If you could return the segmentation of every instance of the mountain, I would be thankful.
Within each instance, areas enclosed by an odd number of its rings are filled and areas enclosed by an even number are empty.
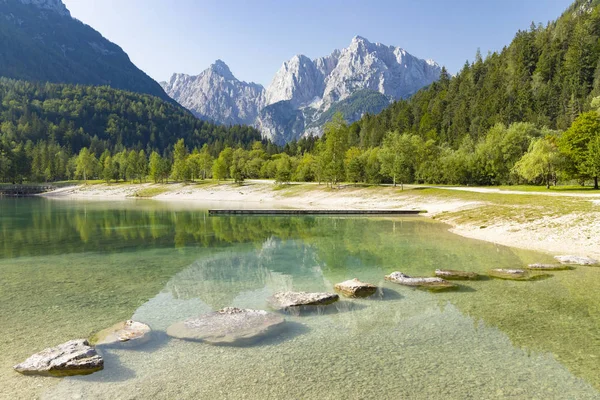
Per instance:
[[[61,0],[0,0],[0,75],[8,78],[32,81],[92,85],[107,85],[114,88],[153,95],[172,102],[160,85],[135,66],[124,51],[117,45],[109,41],[91,27],[71,17],[70,13]]]
[[[161,82],[161,85],[168,95],[180,102],[180,104],[187,108],[200,118],[226,124],[253,124],[260,110],[264,105],[264,86],[253,83],[248,83],[240,81],[234,77],[229,68],[223,61],[219,60],[197,76],[192,76],[184,74],[174,74],[168,82]]]
[[[291,101],[284,100],[268,105],[261,110],[256,121],[256,127],[264,137],[268,138],[273,142],[279,144],[285,144],[290,137],[295,138],[300,138],[305,131],[305,118],[302,111],[294,106]]]
[[[357,35],[346,49],[332,51],[331,55],[313,60],[303,55],[296,55],[282,65],[266,89],[257,84],[242,82],[235,78],[225,63],[220,60],[196,77],[175,73],[168,83],[162,83],[164,90],[177,101],[200,117],[222,123],[251,123],[262,131],[263,136],[281,145],[309,133],[320,135],[324,123],[331,119],[333,112],[329,112],[331,108],[341,111],[349,122],[353,122],[365,113],[378,112],[395,100],[406,98],[438,79],[441,69],[436,62],[417,58],[400,48],[371,42]],[[343,106],[335,108],[343,100]]]
[[[348,97],[359,90],[368,90],[377,91],[393,99],[406,98],[421,88],[433,82],[439,77],[440,67],[435,62],[418,59],[400,48],[371,42],[361,36],[355,36],[348,48],[334,51],[331,55],[312,61],[304,56],[296,56],[284,63],[267,89],[267,104],[283,100],[289,100],[297,106],[313,105],[324,111],[334,103]]]

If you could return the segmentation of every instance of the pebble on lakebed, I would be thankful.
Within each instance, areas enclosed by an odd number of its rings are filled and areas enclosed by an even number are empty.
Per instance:
[[[420,288],[435,291],[458,288],[458,285],[438,277],[411,277],[400,272],[396,271],[385,277],[386,280],[402,285]]]
[[[479,279],[479,275],[477,273],[473,272],[461,271],[455,270],[435,269],[435,276],[440,278],[444,278],[448,280],[475,280]]]
[[[332,293],[322,293],[294,292],[288,291],[286,292],[278,292],[273,295],[267,300],[271,307],[278,310],[283,310],[296,307],[313,306],[322,306],[331,304],[337,302],[339,299],[339,295]]]
[[[125,344],[128,346],[133,346],[145,343],[150,340],[151,329],[148,325],[132,320],[127,320],[116,324],[95,334],[90,340],[91,343],[95,345],[106,345]]]
[[[45,349],[40,352],[33,355],[23,362],[13,367],[17,372],[26,375],[36,375],[60,377],[78,375],[87,375],[103,369],[104,360],[89,343],[86,339],[77,339],[66,342],[55,347]]]
[[[375,285],[368,283],[362,282],[356,278],[349,280],[339,283],[334,286],[335,291],[336,291],[347,297],[368,297],[376,293],[377,289]]]
[[[171,325],[167,330],[167,335],[180,339],[205,342],[216,345],[243,345],[250,344],[281,328],[285,321],[284,317],[263,310],[243,309],[232,307],[228,307],[221,310],[205,314]]]

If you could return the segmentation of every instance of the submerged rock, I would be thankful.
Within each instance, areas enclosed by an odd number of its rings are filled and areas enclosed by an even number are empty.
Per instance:
[[[436,269],[435,272],[436,277],[444,278],[448,280],[475,280],[479,279],[479,275],[477,273],[464,271],[452,270]]]
[[[521,269],[493,269],[488,271],[488,275],[494,278],[512,280],[529,280],[535,277],[535,275],[532,275],[529,271]]]
[[[104,362],[103,359],[89,343],[86,339],[75,339],[54,347],[45,349],[40,352],[33,355],[23,362],[13,367],[16,371],[25,375],[32,375],[53,376],[57,377],[77,375],[87,375],[103,369]]]
[[[553,264],[533,263],[535,264],[530,264],[526,267],[531,270],[543,270],[548,271],[565,270],[569,270],[574,268],[570,266],[563,264]]]
[[[407,286],[422,288],[435,291],[438,290],[450,289],[458,287],[458,285],[438,277],[411,277],[402,273],[397,271],[385,276],[386,280],[399,284]]]
[[[172,325],[166,330],[169,336],[181,339],[201,341],[217,345],[235,345],[251,343],[280,328],[285,321],[282,316],[261,310],[243,309],[228,307],[221,310],[185,320]]]
[[[127,343],[127,345],[138,345],[147,342],[150,338],[151,329],[148,325],[132,320],[128,320],[126,321],[120,322],[109,328],[103,330],[94,335],[90,340],[94,345],[110,345],[123,343]]]
[[[368,297],[376,293],[377,289],[375,285],[369,283],[365,283],[360,281],[356,278],[336,284],[333,289],[347,297]]]
[[[597,265],[598,261],[594,259],[588,257],[569,255],[565,255],[561,256],[555,256],[555,259],[559,261],[559,262],[563,264],[578,265]]]
[[[271,306],[276,309],[286,309],[295,307],[328,305],[337,302],[339,299],[339,295],[332,293],[321,293],[293,292],[289,291],[287,292],[278,292],[271,296],[268,301]]]

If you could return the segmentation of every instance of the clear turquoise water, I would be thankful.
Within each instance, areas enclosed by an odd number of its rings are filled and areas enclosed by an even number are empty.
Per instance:
[[[201,209],[150,201],[113,203],[60,201],[39,199],[2,199],[0,203],[0,398],[96,399],[173,398],[323,399],[406,398],[539,398],[600,399],[600,268],[586,267],[552,273],[552,278],[530,282],[487,280],[465,283],[458,292],[430,293],[394,285],[383,280],[384,275],[396,270],[412,275],[430,275],[437,267],[483,272],[490,268],[520,267],[527,263],[552,261],[549,256],[467,239],[448,233],[447,226],[424,219],[313,217],[210,217]],[[331,291],[335,283],[356,277],[382,286],[383,296],[360,300],[344,300],[327,309],[307,315],[287,315],[288,330],[249,347],[219,347],[170,339],[163,332],[173,322],[227,306],[266,308],[266,297],[279,290]],[[156,331],[152,343],[136,349],[102,349],[106,370],[89,376],[60,379],[24,377],[12,371],[11,366],[41,349],[78,337],[86,337],[119,321],[132,317],[148,324]]]

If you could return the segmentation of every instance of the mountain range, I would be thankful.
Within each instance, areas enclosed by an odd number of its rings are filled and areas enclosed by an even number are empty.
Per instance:
[[[104,38],[101,34],[89,26],[73,18],[61,0],[0,0],[0,76],[15,79],[32,81],[92,85],[103,85],[139,93],[153,95],[170,102],[174,102],[163,90],[160,85],[133,64],[126,53],[117,45]]]
[[[330,55],[312,60],[304,55],[296,55],[282,65],[267,88],[261,85],[237,80],[223,60],[218,60],[199,75],[174,74],[168,82],[160,82],[163,89],[175,100],[201,118],[225,124],[247,124],[256,126],[265,137],[280,145],[310,133],[320,135],[324,123],[337,111],[341,111],[349,122],[359,119],[366,112],[377,113],[395,100],[406,98],[438,79],[441,71],[440,66],[432,60],[419,59],[400,48],[371,42],[361,36],[355,36],[347,48],[333,51]]]

